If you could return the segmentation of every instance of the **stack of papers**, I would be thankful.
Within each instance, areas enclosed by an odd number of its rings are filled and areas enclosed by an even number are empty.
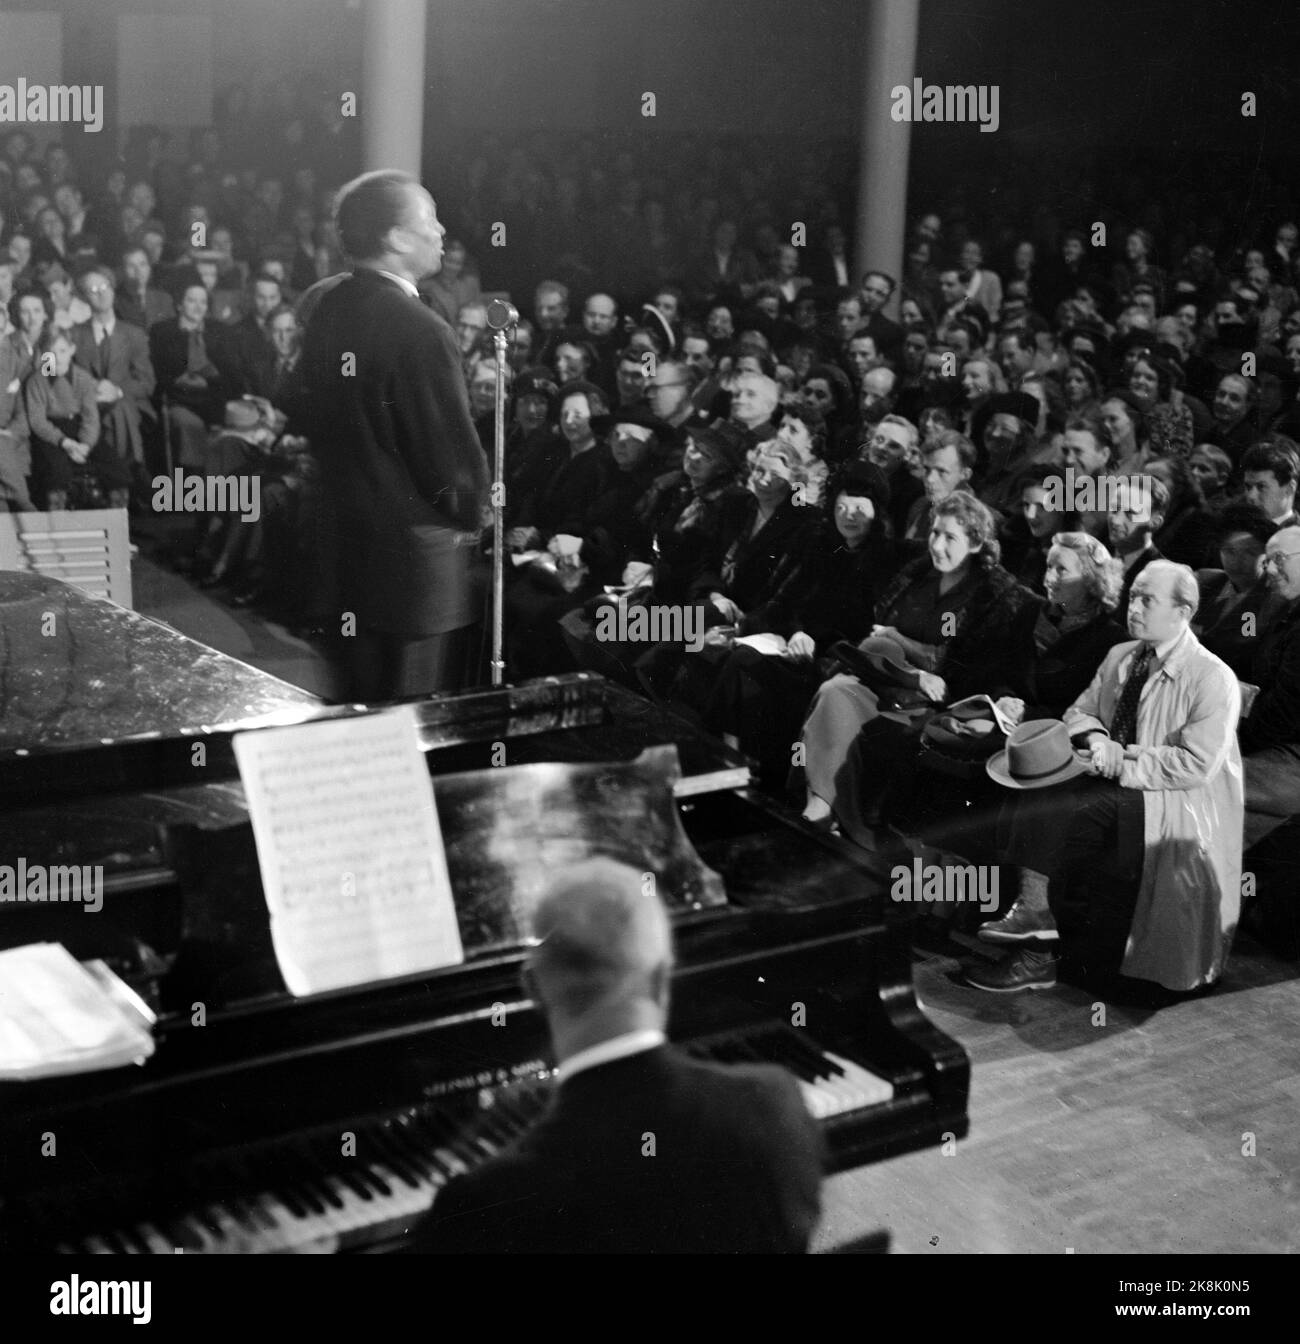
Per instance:
[[[100,961],[82,965],[60,944],[43,942],[0,952],[0,1081],[20,1081],[117,1067],[144,1060],[154,1052],[152,1029],[154,1015],[136,994]]]

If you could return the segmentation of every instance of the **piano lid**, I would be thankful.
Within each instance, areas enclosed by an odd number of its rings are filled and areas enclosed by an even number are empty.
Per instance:
[[[205,726],[210,730],[294,723],[318,713],[325,705],[316,696],[197,642],[165,625],[60,581],[32,573],[0,572],[0,755],[86,748],[106,743],[179,736]]]

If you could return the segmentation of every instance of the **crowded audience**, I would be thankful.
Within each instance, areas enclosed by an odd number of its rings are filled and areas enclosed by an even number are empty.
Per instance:
[[[834,147],[820,147],[792,174],[691,139],[671,164],[575,136],[510,147],[493,138],[444,162],[432,186],[449,231],[441,270],[420,288],[459,343],[467,398],[485,454],[492,455],[496,389],[486,302],[507,294],[524,315],[512,338],[506,425],[507,646],[512,677],[595,669],[677,709],[753,758],[763,783],[797,801],[807,820],[869,847],[915,775],[918,737],[934,714],[966,696],[988,695],[1013,723],[1046,716],[1084,725],[1096,748],[1098,714],[1125,686],[1116,653],[1131,600],[1161,608],[1151,645],[1194,637],[1242,683],[1247,835],[1272,833],[1299,810],[1296,640],[1300,402],[1300,260],[1282,186],[1264,174],[1261,211],[1240,234],[1229,225],[1227,188],[1198,197],[1162,175],[1144,199],[1127,177],[1112,195],[1102,244],[1090,218],[1067,217],[1065,177],[1051,179],[1037,211],[1015,190],[981,217],[958,182],[923,185],[901,276],[851,269],[846,190]],[[297,359],[315,299],[346,267],[331,218],[331,191],[359,166],[349,132],[327,108],[303,107],[269,139],[256,132],[257,107],[241,89],[184,155],[160,133],[136,134],[121,161],[90,166],[16,128],[0,140],[0,503],[12,510],[125,506],[144,531],[158,472],[256,474],[268,503],[254,525],[209,512],[169,538],[172,563],[227,600],[311,631],[329,611],[314,577],[324,537]],[[1052,855],[1015,843],[1027,903],[1008,927],[1046,931],[1045,876],[1091,852],[1082,833]],[[690,608],[700,623],[648,641],[603,638],[603,610]],[[1134,789],[1160,795],[1176,787],[1150,766]],[[498,220],[509,221],[510,247],[488,243]],[[1072,710],[1102,668],[1107,685]],[[1249,821],[1256,794],[1272,825]]]

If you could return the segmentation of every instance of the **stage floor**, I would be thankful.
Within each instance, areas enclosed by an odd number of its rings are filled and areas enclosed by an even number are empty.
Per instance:
[[[970,1135],[948,1157],[933,1149],[842,1174],[828,1181],[815,1250],[842,1244],[884,1225],[891,1231],[894,1253],[1121,1253],[1296,1252],[1300,1247],[1300,970],[1240,936],[1222,985],[1211,995],[1157,1011],[1105,1005],[1104,1025],[1094,1025],[1095,1000],[1074,987],[1006,996],[979,992],[953,980],[964,950],[953,943],[951,956],[921,953],[913,969],[917,991],[929,1019],[964,1045],[971,1057]]]

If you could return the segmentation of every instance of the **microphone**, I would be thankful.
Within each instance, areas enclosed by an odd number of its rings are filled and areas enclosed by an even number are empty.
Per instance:
[[[500,298],[491,300],[487,306],[487,323],[489,328],[495,331],[503,331],[518,324],[519,318],[519,312],[513,304],[506,300]]]

